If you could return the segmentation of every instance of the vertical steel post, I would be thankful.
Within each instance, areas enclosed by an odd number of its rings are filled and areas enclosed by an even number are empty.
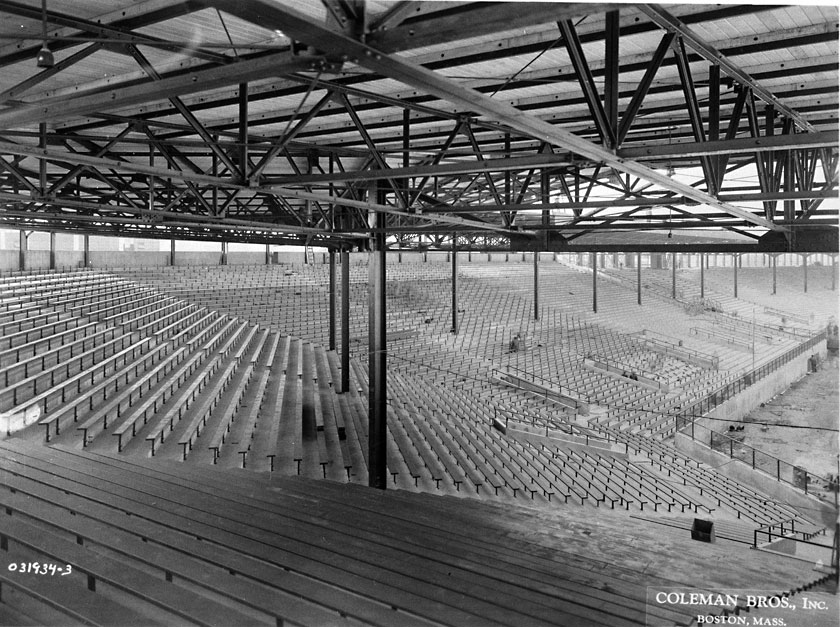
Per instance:
[[[50,270],[56,270],[56,234],[53,230],[49,235],[50,239],[49,244],[50,248],[49,267]]]
[[[459,326],[458,313],[458,260],[457,237],[457,233],[452,233],[452,239],[451,262],[451,307],[452,311],[451,326],[451,332],[457,335]]]
[[[174,238],[170,240],[170,245],[169,266],[176,266],[176,241]]]
[[[372,237],[369,267],[369,410],[368,460],[369,486],[384,490],[387,486],[387,434],[386,413],[387,409],[386,332],[386,298],[384,214],[380,212],[373,216],[376,228]]]
[[[347,248],[342,248],[341,253],[341,325],[342,329],[341,368],[341,392],[345,393],[349,391],[349,359],[350,347],[349,298],[349,276],[350,272],[349,251]]]
[[[592,279],[592,295],[593,313],[597,313],[597,252],[591,252],[591,262],[593,278]]]
[[[328,332],[329,336],[328,345],[328,350],[335,350],[336,346],[336,268],[335,251],[331,248],[329,251],[329,309],[328,313],[329,319],[329,327]]]
[[[271,257],[270,244],[266,244],[265,249],[265,265],[271,265]]]
[[[83,263],[84,267],[88,267],[91,265],[90,252],[90,237],[87,233],[83,237]]]
[[[677,254],[672,252],[672,299],[676,299],[676,278],[677,258]]]
[[[46,159],[39,159],[39,191],[41,196],[46,195],[47,189],[47,166]],[[39,146],[42,150],[46,150],[47,146],[47,127],[46,123],[39,123]]]
[[[777,254],[772,254],[772,293],[774,296],[777,292]]]
[[[27,236],[25,230],[21,229],[19,231],[19,257],[18,268],[22,273],[26,268]]]
[[[803,272],[804,292],[807,293],[808,289],[808,257],[807,253],[802,255],[803,265]]]
[[[704,298],[704,274],[706,262],[706,253],[700,253],[700,295],[701,299]]]
[[[738,299],[738,254],[734,252],[733,257],[733,283],[734,297]]]
[[[637,273],[637,303],[640,307],[642,304],[642,285],[641,268],[642,266],[641,253],[637,253],[636,259]]]
[[[243,184],[248,184],[249,174],[249,156],[248,133],[248,83],[239,83],[238,106],[238,139],[239,143],[238,150],[239,164]]]
[[[533,270],[533,280],[534,302],[534,320],[538,321],[540,319],[539,312],[539,255],[539,251],[534,251]]]

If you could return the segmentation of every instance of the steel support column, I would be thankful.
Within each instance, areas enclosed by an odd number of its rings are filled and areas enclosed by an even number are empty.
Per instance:
[[[387,380],[386,339],[386,267],[384,230],[385,226],[384,213],[374,213],[373,219],[378,230],[371,238],[371,250],[369,257],[369,409],[368,461],[369,486],[384,490],[387,486],[387,426],[386,422],[387,400],[386,384]]]
[[[676,280],[677,258],[677,254],[672,252],[672,299],[676,299],[677,292],[676,287]]]
[[[170,242],[170,246],[169,265],[174,267],[176,264],[176,240],[171,238]]]
[[[271,259],[270,244],[266,244],[265,249],[265,265],[271,265]]]
[[[342,337],[341,341],[342,345],[341,350],[341,385],[340,392],[345,393],[349,391],[350,324],[349,287],[350,283],[349,278],[349,274],[350,266],[348,249],[344,248],[341,251],[341,317]]]
[[[642,283],[641,270],[642,264],[641,257],[641,253],[637,253],[636,259],[637,273],[637,303],[640,307],[642,304]]]
[[[226,266],[228,262],[228,246],[226,241],[221,241],[221,250],[220,265]]]
[[[777,292],[777,254],[772,254],[772,293],[774,296]]]
[[[336,269],[335,252],[331,249],[329,252],[329,329],[328,331],[329,335],[328,350],[335,350],[336,346]]]
[[[593,252],[590,253],[591,257],[592,275],[593,273],[592,282],[592,297],[593,313],[597,313],[597,253]]]
[[[457,237],[457,233],[453,233],[452,240],[451,263],[451,306],[452,312],[451,327],[451,331],[454,335],[458,333],[458,262]]]
[[[807,293],[808,289],[808,257],[807,253],[802,255],[803,265],[803,274],[804,292]]]
[[[49,270],[56,270],[56,234],[53,230],[49,235],[49,244],[50,248],[49,257]]]
[[[733,255],[733,292],[734,298],[738,298],[738,260],[739,256],[736,252]]]
[[[705,253],[700,253],[700,295],[701,299],[704,298],[704,274],[707,261]]]
[[[538,321],[540,319],[539,314],[539,251],[534,251],[533,268],[533,279],[534,301],[534,320]]]
[[[25,230],[21,229],[19,232],[19,249],[18,270],[22,272],[26,269],[27,236]]]
[[[248,83],[239,83],[238,106],[238,115],[239,121],[238,134],[238,165],[241,171],[243,184],[247,184],[249,173],[249,156],[248,133]]]

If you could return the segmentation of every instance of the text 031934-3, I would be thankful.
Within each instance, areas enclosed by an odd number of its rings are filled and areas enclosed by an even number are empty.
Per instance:
[[[62,566],[55,564],[35,562],[13,562],[8,565],[7,570],[13,573],[48,575],[56,575],[65,576],[72,573],[72,567],[69,563]]]

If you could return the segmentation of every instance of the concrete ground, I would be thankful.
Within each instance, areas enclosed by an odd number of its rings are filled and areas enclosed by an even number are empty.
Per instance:
[[[793,384],[789,389],[754,410],[744,418],[746,425],[744,443],[820,476],[839,475],[838,462],[838,428],[840,424],[840,377],[837,354],[829,354],[816,373],[809,374]]]

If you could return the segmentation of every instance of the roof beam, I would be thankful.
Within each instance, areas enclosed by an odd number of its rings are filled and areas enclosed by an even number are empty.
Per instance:
[[[337,172],[330,174],[287,176],[268,178],[265,182],[273,184],[320,184],[379,180],[385,178],[400,179],[425,176],[438,176],[443,177],[474,173],[515,171],[543,167],[558,167],[572,164],[571,155],[542,154],[541,155],[495,159],[486,159],[479,157],[478,161],[464,161],[441,165],[437,161],[431,165],[411,166],[404,168],[391,168],[385,171],[372,169],[357,171]]]
[[[287,51],[217,67],[202,69],[175,76],[132,85],[116,85],[106,90],[97,90],[72,97],[61,97],[42,100],[36,104],[20,106],[0,112],[0,128],[8,128],[38,122],[52,122],[94,112],[111,110],[134,106],[157,100],[166,99],[254,80],[308,70],[322,70],[330,65],[320,56],[297,56]]]
[[[510,235],[510,229],[493,224],[451,216],[416,214],[396,209],[391,206],[295,189],[271,185],[254,187],[239,184],[229,179],[223,179],[210,175],[142,165],[135,163],[57,151],[5,142],[0,142],[0,154],[11,154],[34,157],[67,164],[71,167],[78,164],[86,165],[104,169],[111,169],[149,175],[165,179],[181,180],[189,184],[199,183],[214,186],[222,185],[227,189],[247,190],[253,193],[260,193],[333,204],[340,206],[370,210],[413,219],[455,225],[459,227],[459,231],[492,231]],[[533,236],[533,232],[519,229],[518,235]],[[284,226],[279,224],[274,227],[280,231]],[[10,165],[3,164],[8,169]]]
[[[840,139],[835,131],[818,131],[817,132],[767,136],[711,141],[653,145],[619,149],[616,153],[623,158],[634,159],[673,157],[685,157],[709,155],[723,155],[772,151],[780,149],[789,149],[793,150],[828,147],[838,147]]]
[[[637,8],[647,15],[649,19],[668,32],[678,33],[686,45],[699,55],[711,63],[719,65],[723,72],[743,85],[752,89],[755,95],[774,107],[784,115],[795,121],[803,129],[809,131],[815,130],[812,124],[806,120],[798,113],[782,102],[773,94],[761,85],[745,71],[726,58],[722,53],[703,39],[687,26],[660,5],[638,4]]]
[[[755,225],[772,230],[786,230],[762,217],[733,205],[721,202],[708,194],[677,181],[642,164],[618,157],[614,152],[524,112],[503,102],[494,100],[443,76],[402,59],[385,54],[381,51],[332,30],[287,6],[260,0],[244,3],[228,0],[201,0],[202,4],[223,10],[248,21],[272,28],[280,28],[301,40],[316,43],[319,48],[331,54],[342,55],[368,69],[435,95],[461,107],[466,111],[474,111],[521,133],[572,151],[592,160],[659,185],[666,189],[723,211]]]
[[[379,30],[370,34],[366,41],[382,52],[392,52],[447,43],[464,38],[465,34],[472,38],[515,29],[520,29],[539,24],[606,11],[619,8],[621,4],[609,3],[591,4],[583,3],[530,2],[486,2],[472,4],[466,17],[464,13],[452,12],[386,30]],[[227,2],[221,1],[217,8],[225,11]]]

